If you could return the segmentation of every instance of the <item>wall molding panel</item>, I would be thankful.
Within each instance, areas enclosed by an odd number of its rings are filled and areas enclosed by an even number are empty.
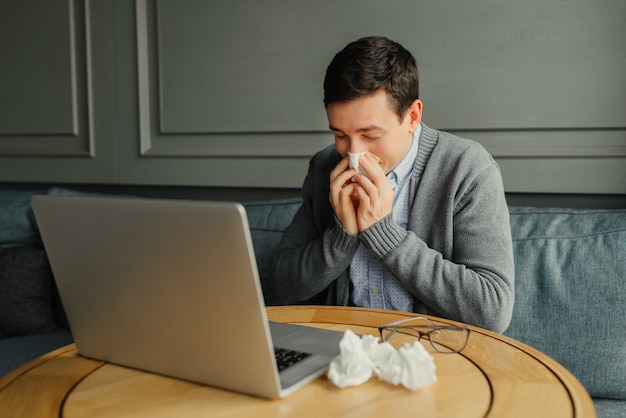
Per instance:
[[[105,118],[111,114],[111,108],[100,95],[100,87],[93,84],[112,80],[106,77],[106,65],[101,65],[103,59],[108,59],[99,40],[107,32],[101,23],[93,20],[93,14],[111,17],[111,11],[96,2],[79,0],[68,0],[64,2],[48,2],[44,0],[26,0],[3,6],[0,26],[13,35],[9,38],[3,36],[0,45],[4,69],[0,71],[0,179],[14,181],[95,181],[116,181],[114,167],[116,163],[111,151],[115,149],[115,126]]]
[[[224,72],[234,72],[234,68],[244,62],[213,64],[221,52],[210,51],[217,39],[212,39],[212,30],[202,31],[203,27],[209,28],[217,23],[210,12],[215,7],[208,3],[194,3],[205,12],[195,11],[194,15],[203,16],[204,21],[194,20],[196,26],[190,29],[186,24],[187,30],[196,34],[193,38],[196,44],[187,44],[190,50],[185,54],[181,50],[180,20],[189,17],[175,2],[136,0],[136,25],[140,138],[140,156],[145,157],[309,157],[318,150],[332,142],[332,137],[327,129],[306,130],[311,126],[299,127],[291,124],[288,116],[274,115],[272,121],[266,121],[254,113],[268,112],[268,108],[288,105],[289,99],[282,102],[261,99],[264,94],[269,97],[269,91],[251,91],[250,96],[230,98],[225,96],[230,88],[219,89]],[[206,68],[206,72],[195,72],[193,77],[183,77],[184,68],[176,64],[175,56],[195,55],[194,65]],[[194,96],[180,97],[180,91],[192,92],[196,90],[203,90],[206,94],[192,103]],[[315,107],[318,119],[323,117],[321,98]],[[241,102],[239,111],[234,103],[226,103],[225,108],[221,108],[221,102]],[[245,100],[257,100],[259,105],[249,105]],[[225,6],[239,10],[237,5]],[[239,80],[233,80],[229,84],[237,84]],[[202,89],[203,84],[213,86]]]
[[[14,34],[15,38],[3,38],[1,50],[6,51],[12,47],[9,41],[19,39],[18,44],[22,46],[10,60],[3,61],[4,71],[10,71],[20,77],[0,78],[3,93],[0,97],[0,155],[42,156],[92,156],[93,152],[90,134],[90,101],[88,95],[88,69],[86,41],[88,35],[85,26],[85,4],[69,0],[63,3],[63,7],[47,2],[38,2],[41,16],[35,16],[27,22],[21,22],[7,15],[3,24],[6,30]],[[45,77],[51,90],[42,89],[32,75]],[[14,7],[30,9],[27,1]],[[29,100],[22,100],[26,95]]]

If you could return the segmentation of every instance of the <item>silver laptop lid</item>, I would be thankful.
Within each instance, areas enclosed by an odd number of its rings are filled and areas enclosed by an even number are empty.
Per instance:
[[[214,386],[271,398],[280,397],[280,387],[256,264],[244,208],[238,203],[141,199],[33,196],[32,204],[78,350],[81,355]]]

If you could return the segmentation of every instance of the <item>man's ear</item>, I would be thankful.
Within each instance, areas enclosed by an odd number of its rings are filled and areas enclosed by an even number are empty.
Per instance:
[[[409,126],[411,133],[415,132],[418,128],[419,124],[421,123],[422,113],[422,107],[423,105],[420,99],[416,99],[409,107],[407,111],[407,116],[409,119]]]

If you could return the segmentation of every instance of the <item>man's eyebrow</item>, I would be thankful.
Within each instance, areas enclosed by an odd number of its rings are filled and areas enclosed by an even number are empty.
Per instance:
[[[376,125],[371,125],[369,126],[357,129],[357,132],[366,132],[375,131],[379,130],[384,131],[384,128],[380,127]],[[332,131],[339,132],[343,132],[343,131],[330,125],[329,124],[329,129]]]

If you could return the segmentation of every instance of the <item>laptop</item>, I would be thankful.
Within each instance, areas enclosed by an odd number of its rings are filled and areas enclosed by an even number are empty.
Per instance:
[[[343,332],[268,322],[245,209],[240,203],[124,198],[80,197],[38,195],[32,197],[32,206],[78,351],[83,356],[220,388],[272,399],[285,397],[322,374],[338,351]],[[275,353],[286,351],[299,362],[280,371]]]

